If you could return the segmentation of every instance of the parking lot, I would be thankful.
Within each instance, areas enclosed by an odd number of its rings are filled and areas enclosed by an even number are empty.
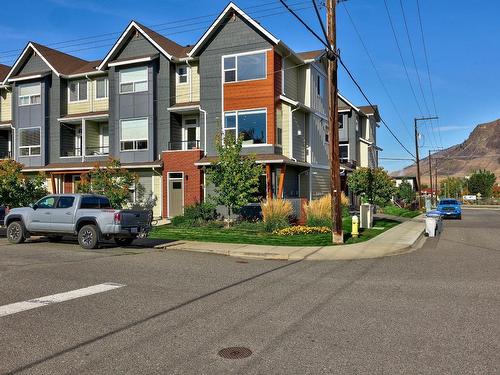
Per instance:
[[[360,261],[321,262],[305,261],[296,262],[248,260],[212,255],[153,249],[147,246],[117,247],[111,244],[93,251],[83,250],[73,241],[54,244],[39,240],[21,245],[11,245],[0,238],[0,373],[90,373],[94,374],[125,373],[213,374],[234,373],[500,373],[500,328],[498,322],[500,279],[500,211],[467,210],[462,221],[447,219],[442,236],[427,239],[423,248],[406,255]],[[236,346],[251,349],[251,355],[243,359],[224,359],[217,354],[221,349]]]

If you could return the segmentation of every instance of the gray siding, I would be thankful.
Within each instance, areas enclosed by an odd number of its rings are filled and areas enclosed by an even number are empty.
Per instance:
[[[304,112],[300,111],[295,111],[292,115],[292,132],[293,152],[293,156],[296,160],[301,161],[305,161],[306,155],[305,146],[306,148],[306,139],[305,134],[306,128],[305,124],[306,120],[306,116]]]
[[[74,160],[61,158],[61,126],[58,120],[61,116],[61,106],[62,98],[66,99],[67,98],[65,85],[61,85],[62,80],[53,73],[52,74],[52,83],[50,89],[49,100],[49,117],[48,121],[49,127],[48,134],[49,132],[49,147],[47,150],[49,154],[49,163],[55,163],[74,162]]]
[[[119,51],[115,54],[115,59],[124,59],[147,55],[154,55],[160,52],[147,40],[141,34],[137,34],[137,36],[130,36],[127,41]]]
[[[40,56],[37,56],[32,52],[29,56],[27,61],[19,68],[17,70],[15,73],[16,75],[21,74],[26,74],[44,72],[50,71],[50,69],[45,63]]]
[[[328,169],[319,169],[311,168],[311,179],[312,199],[316,199],[322,196],[330,193],[330,175]]]
[[[200,59],[200,78],[201,82],[200,93],[201,108],[207,111],[207,155],[216,155],[215,142],[216,135],[221,133],[222,115],[222,88],[221,65],[223,55],[269,48],[272,46],[268,40],[252,28],[248,23],[237,15],[235,21],[227,21],[220,26],[215,34],[202,50],[199,55]],[[204,132],[201,128],[201,144],[204,144]],[[253,148],[253,152],[267,152],[257,148]]]
[[[328,151],[328,143],[325,143],[325,133],[328,129],[328,121],[321,118],[315,115],[311,115],[309,124],[310,128],[310,145],[311,155],[310,162],[313,164],[327,165],[329,160]]]
[[[299,183],[298,170],[291,167],[287,167],[285,173],[284,192],[284,198],[295,198],[299,197]]]
[[[327,82],[326,75],[321,75],[319,71],[323,72],[320,65],[313,63],[311,66],[311,108],[316,111],[325,114],[328,112],[328,95],[327,97],[328,86]],[[322,97],[318,95],[318,77],[320,74],[323,78],[321,82],[323,86],[323,91],[324,95]],[[313,68],[316,67],[317,69]]]

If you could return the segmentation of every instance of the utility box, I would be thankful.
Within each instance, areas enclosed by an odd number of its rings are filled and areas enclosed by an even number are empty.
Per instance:
[[[369,203],[365,203],[360,205],[360,228],[371,228],[373,227],[373,223],[374,205],[368,204]]]

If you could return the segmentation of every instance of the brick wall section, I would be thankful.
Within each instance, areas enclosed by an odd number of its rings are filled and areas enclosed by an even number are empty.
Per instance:
[[[163,166],[163,198],[163,217],[168,217],[168,172],[184,172],[184,206],[188,206],[194,204],[203,200],[203,171],[193,164],[203,157],[203,150],[191,150],[187,151],[170,151],[162,153]]]

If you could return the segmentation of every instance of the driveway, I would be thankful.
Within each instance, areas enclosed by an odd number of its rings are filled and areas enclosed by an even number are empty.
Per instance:
[[[427,239],[423,248],[409,254],[372,260],[328,262],[242,260],[223,256],[149,249],[144,247],[126,248],[115,247],[86,252],[73,243],[52,244],[41,242],[13,246],[0,239],[0,316],[0,328],[0,373],[40,373],[107,374],[111,373],[206,374],[327,374],[334,373],[399,374],[404,373],[437,374],[500,373],[500,246],[500,211],[466,211],[463,221],[447,220],[442,237]],[[221,349],[235,346],[249,348],[252,354],[242,359],[225,359],[217,354]]]

